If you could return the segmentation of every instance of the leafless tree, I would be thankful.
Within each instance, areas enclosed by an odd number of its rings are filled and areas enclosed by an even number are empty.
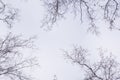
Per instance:
[[[100,20],[103,21],[103,20],[108,22],[110,26],[109,25],[109,29],[115,29],[119,30],[120,29],[119,25],[120,25],[118,21],[120,19],[119,15],[120,17],[120,1],[118,0],[43,0],[45,8],[46,8],[47,14],[45,17],[45,19],[43,23],[43,26],[46,25],[49,27],[50,27],[60,19],[64,18],[66,14],[72,11],[72,13],[76,16],[80,15],[80,21],[83,22],[84,22],[84,18],[82,17],[86,16],[89,21],[89,22],[91,26],[87,28],[89,29],[87,30],[94,32],[94,33],[98,33],[98,28],[99,28],[96,23],[96,21]]]
[[[12,27],[14,22],[16,19],[18,15],[18,9],[10,7],[9,5],[8,7],[7,1],[3,0],[0,0],[0,21],[5,22],[3,23],[7,24],[7,25],[10,29]]]
[[[25,75],[23,70],[25,70],[25,68],[32,67],[30,66],[36,65],[38,64],[34,62],[34,58],[30,59],[32,58],[28,59],[25,59],[21,56],[23,56],[21,49],[22,50],[25,48],[30,47],[28,48],[32,47],[32,43],[33,39],[32,41],[33,38],[28,39],[24,39],[20,36],[16,36],[11,33],[10,33],[4,38],[0,38],[0,79],[2,75],[3,76],[8,78],[6,79],[13,80],[31,80],[30,76]]]
[[[28,59],[24,58],[23,50],[25,50],[25,48],[33,48],[33,43],[34,37],[32,37],[28,39],[23,39],[21,35],[17,35],[17,36],[12,34],[11,31],[10,32],[5,38],[0,37],[0,79],[4,80],[8,79],[6,80],[30,80],[32,79],[31,76],[27,75],[24,73],[26,69],[29,69],[27,68],[37,65],[38,67],[38,63],[36,63],[36,59],[34,58],[30,58]],[[14,21],[15,21],[18,15],[18,9],[14,8],[13,8],[8,5],[6,0],[0,0],[0,22],[2,22],[6,24],[7,24],[8,28],[10,28],[9,30],[11,30],[13,26]]]
[[[84,68],[85,72],[85,76],[84,80],[120,80],[120,65],[115,59],[112,55],[108,56],[105,57],[101,51],[100,54],[100,59],[96,60],[98,59],[95,59],[96,62],[92,64],[90,64],[90,61],[88,57],[88,50],[85,49],[81,47],[74,47],[72,51],[71,52],[65,51],[65,54],[69,60],[70,59],[73,63],[77,64],[82,68]]]

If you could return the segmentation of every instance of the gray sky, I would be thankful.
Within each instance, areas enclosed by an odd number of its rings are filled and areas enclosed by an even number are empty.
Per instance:
[[[14,3],[13,5],[20,8],[20,15],[19,20],[18,22],[14,24],[14,26],[11,31],[12,31],[17,34],[22,34],[26,37],[37,35],[38,37],[36,41],[35,40],[35,45],[40,49],[31,51],[32,53],[32,55],[37,55],[40,65],[40,69],[34,70],[33,68],[32,72],[33,71],[32,75],[38,80],[51,80],[53,79],[53,75],[56,74],[58,78],[58,80],[80,80],[83,76],[82,72],[84,72],[79,68],[81,67],[71,64],[68,60],[67,61],[63,55],[64,53],[60,50],[63,49],[69,50],[72,48],[73,44],[78,45],[80,45],[88,49],[91,53],[92,54],[96,55],[98,53],[94,53],[96,49],[101,47],[106,49],[113,53],[113,54],[119,58],[120,48],[119,44],[120,46],[119,40],[120,42],[120,35],[119,37],[120,32],[118,31],[109,31],[105,28],[103,28],[102,27],[100,36],[96,36],[86,32],[86,26],[88,26],[87,23],[82,25],[80,24],[78,19],[74,20],[71,18],[73,17],[67,16],[70,17],[65,20],[59,21],[59,23],[53,27],[53,28],[51,31],[47,31],[47,32],[40,28],[41,23],[40,21],[43,17],[44,12],[43,14],[44,9],[40,6],[40,1],[38,0],[29,0],[26,2],[23,0],[20,2],[19,0],[11,0],[11,2],[13,1]],[[5,26],[4,28],[4,24],[1,23],[0,26],[0,34],[3,35],[7,32],[9,31]],[[102,26],[106,26],[105,24],[99,25]]]

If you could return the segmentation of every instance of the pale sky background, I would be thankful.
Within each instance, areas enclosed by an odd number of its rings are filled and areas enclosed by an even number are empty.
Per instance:
[[[120,56],[119,54],[120,52],[120,45],[119,40],[120,42],[120,35],[119,37],[120,32],[118,31],[110,31],[106,28],[103,28],[106,24],[99,23],[102,28],[101,31],[101,34],[98,36],[96,36],[90,33],[87,33],[86,30],[87,22],[84,24],[80,24],[79,19],[74,19],[68,15],[67,18],[67,19],[59,21],[59,23],[53,27],[51,31],[44,31],[41,27],[40,29],[41,21],[39,21],[43,18],[44,10],[41,6],[41,4],[40,0],[26,0],[28,1],[20,0],[10,0],[10,3],[13,2],[11,6],[20,8],[19,19],[19,21],[15,23],[13,28],[10,30],[15,34],[21,34],[26,37],[37,35],[37,40],[36,38],[35,44],[39,49],[31,51],[32,54],[29,55],[36,55],[38,59],[39,65],[40,63],[40,68],[38,69],[32,69],[32,73],[31,73],[36,80],[51,80],[53,79],[53,75],[57,75],[58,79],[59,80],[79,80],[83,78],[83,74],[82,68],[81,70],[79,66],[74,65],[69,62],[69,60],[66,60],[63,54],[65,54],[60,50],[63,49],[69,50],[72,48],[73,44],[77,45],[81,45],[83,47],[88,49],[92,55],[97,55],[97,53],[95,53],[97,49],[98,48],[102,48],[106,49],[114,54],[119,60]],[[7,29],[3,23],[0,23],[0,35],[6,35],[4,34],[10,31],[8,28]],[[24,54],[28,54],[30,53],[26,53]]]

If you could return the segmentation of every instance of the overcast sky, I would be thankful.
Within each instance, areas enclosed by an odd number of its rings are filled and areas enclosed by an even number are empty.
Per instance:
[[[37,35],[37,40],[36,38],[35,44],[39,49],[32,51],[32,55],[37,55],[38,61],[39,59],[40,69],[34,70],[33,71],[32,75],[38,80],[51,80],[53,79],[53,75],[57,75],[58,79],[59,80],[79,80],[84,77],[83,76],[82,72],[83,74],[82,68],[81,70],[79,66],[74,65],[69,62],[69,60],[66,60],[61,49],[64,49],[69,50],[72,48],[73,44],[76,45],[80,45],[88,49],[91,53],[92,54],[96,55],[98,53],[94,53],[96,49],[101,47],[108,50],[108,51],[113,52],[113,53],[115,56],[119,55],[120,51],[120,45],[119,40],[120,42],[120,35],[119,37],[120,32],[118,31],[109,31],[108,29],[104,28],[100,29],[102,30],[100,35],[98,36],[96,36],[90,33],[87,33],[86,29],[87,23],[82,25],[79,21],[78,19],[72,19],[69,15],[67,16],[68,18],[64,20],[59,21],[59,23],[53,27],[51,31],[45,31],[44,29],[40,28],[41,22],[40,20],[43,18],[44,10],[41,6],[40,1],[41,0],[29,0],[25,2],[24,0],[10,0],[11,3],[13,1],[12,5],[17,7],[20,8],[19,19],[19,21],[14,24],[14,26],[11,30],[13,33],[18,34],[22,34],[26,37]],[[5,25],[1,23],[0,26],[0,34],[3,35],[9,31],[5,26]],[[100,24],[101,27],[106,26],[106,24]]]

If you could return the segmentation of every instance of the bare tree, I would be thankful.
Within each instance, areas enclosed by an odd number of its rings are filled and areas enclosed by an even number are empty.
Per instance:
[[[7,25],[10,29],[12,27],[14,22],[16,19],[18,15],[18,9],[10,7],[9,5],[8,7],[7,1],[3,0],[0,0],[0,21],[5,22],[3,23],[7,24]]]
[[[26,69],[29,69],[27,68],[37,65],[38,67],[38,63],[36,63],[36,59],[34,58],[30,58],[28,59],[24,58],[23,50],[25,50],[25,48],[33,48],[33,43],[34,37],[28,38],[30,39],[25,39],[20,35],[14,35],[10,32],[5,38],[1,38],[0,36],[0,79],[2,79],[2,80],[7,78],[7,80],[30,80],[32,79],[31,76],[27,75],[24,73]],[[7,24],[8,28],[12,29],[14,21],[15,21],[18,15],[18,10],[19,9],[13,8],[8,5],[6,0],[0,0],[0,21],[6,24]]]
[[[83,16],[86,16],[89,21],[89,22],[91,26],[87,28],[89,29],[87,30],[94,32],[94,33],[98,33],[98,30],[97,29],[99,28],[96,23],[96,21],[100,20],[103,21],[103,20],[108,22],[110,26],[109,25],[109,29],[115,29],[119,30],[120,29],[119,25],[120,25],[118,21],[120,19],[119,15],[120,17],[120,1],[118,0],[43,0],[45,8],[46,8],[47,14],[45,17],[45,19],[43,23],[43,26],[46,25],[49,27],[52,27],[53,23],[54,24],[60,19],[64,18],[66,13],[72,12],[75,16],[79,16],[80,14],[80,21],[83,22],[84,22],[84,20]]]
[[[33,39],[32,41],[33,38],[27,39],[22,39],[22,37],[20,36],[14,36],[14,35],[10,33],[4,38],[0,38],[0,77],[3,76],[9,78],[11,80],[31,80],[30,76],[26,75],[25,75],[23,70],[26,68],[30,67],[34,65],[36,65],[38,64],[34,62],[34,58],[26,59],[22,58],[23,54],[21,53],[22,51],[20,50],[23,50],[26,46],[26,48],[28,47],[32,47],[32,43]]]
[[[80,65],[79,66],[84,69],[86,73],[85,76],[84,80],[120,80],[120,65],[115,59],[112,55],[108,56],[105,57],[101,51],[100,54],[100,59],[97,60],[99,61],[92,64],[90,64],[90,60],[86,57],[88,57],[87,55],[88,51],[85,49],[81,47],[74,47],[74,49],[70,52],[65,51],[65,54],[69,60],[70,59],[73,63]],[[96,58],[95,61],[97,61]]]

